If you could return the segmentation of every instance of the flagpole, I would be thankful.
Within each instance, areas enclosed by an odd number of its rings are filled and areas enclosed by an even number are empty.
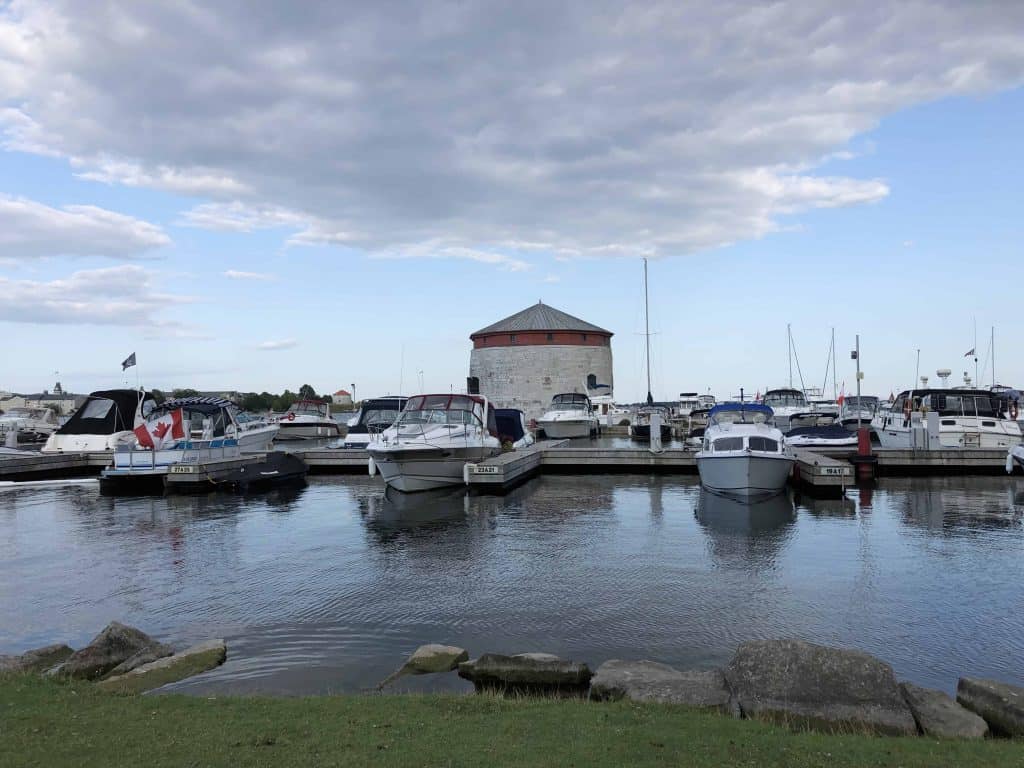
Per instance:
[[[976,315],[974,318],[974,346],[973,350],[974,354],[975,370],[975,386],[981,387],[981,384],[979,378],[977,348],[977,330]]]

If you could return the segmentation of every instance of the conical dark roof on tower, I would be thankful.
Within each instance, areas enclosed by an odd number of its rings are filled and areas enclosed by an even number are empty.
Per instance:
[[[533,331],[568,331],[601,334],[612,336],[611,332],[548,305],[538,303],[471,334],[471,339],[483,335],[498,333],[511,333]]]

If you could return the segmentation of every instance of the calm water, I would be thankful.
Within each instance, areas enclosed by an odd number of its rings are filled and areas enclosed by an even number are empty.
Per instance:
[[[868,497],[823,502],[783,497],[750,509],[701,492],[694,477],[541,477],[502,498],[468,497],[462,492],[386,499],[379,480],[361,477],[315,479],[307,489],[247,499],[233,497],[110,499],[83,487],[0,492],[0,653],[57,641],[83,644],[110,619],[120,619],[178,646],[218,635],[229,640],[229,661],[220,669],[177,686],[185,691],[265,691],[301,693],[365,689],[381,679],[421,642],[451,642],[477,652],[549,651],[598,664],[609,657],[649,658],[683,666],[721,665],[744,639],[788,636],[862,648],[891,662],[901,677],[951,691],[962,671],[1024,685],[1024,481],[1009,479],[887,480]],[[452,676],[415,678],[405,688],[462,687]]]

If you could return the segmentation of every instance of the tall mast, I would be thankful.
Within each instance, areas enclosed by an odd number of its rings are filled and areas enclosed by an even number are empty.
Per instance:
[[[793,388],[792,356],[792,348],[791,325],[787,323],[787,341],[789,361],[789,387]]]
[[[836,400],[838,396],[838,390],[836,376],[837,372],[836,367],[835,333],[833,326],[832,331],[832,341],[831,339],[832,352],[833,388],[833,400]]]
[[[648,405],[653,404],[653,400],[651,388],[650,355],[649,309],[648,296],[647,257],[643,258],[644,272],[645,319],[646,360],[647,392],[647,401]]]
[[[991,331],[991,349],[992,371],[992,387],[995,387],[996,383],[995,370],[995,355],[994,332],[994,326],[992,326]]]

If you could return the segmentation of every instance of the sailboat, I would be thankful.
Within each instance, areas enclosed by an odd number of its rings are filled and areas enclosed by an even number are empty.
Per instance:
[[[652,421],[658,421],[660,425],[659,431],[662,440],[668,440],[671,435],[671,428],[668,422],[670,414],[666,407],[655,404],[652,394],[651,379],[650,353],[649,309],[648,290],[647,259],[643,259],[645,314],[646,368],[647,390],[646,404],[637,410],[635,419],[629,428],[630,436],[635,439],[650,441]]]

